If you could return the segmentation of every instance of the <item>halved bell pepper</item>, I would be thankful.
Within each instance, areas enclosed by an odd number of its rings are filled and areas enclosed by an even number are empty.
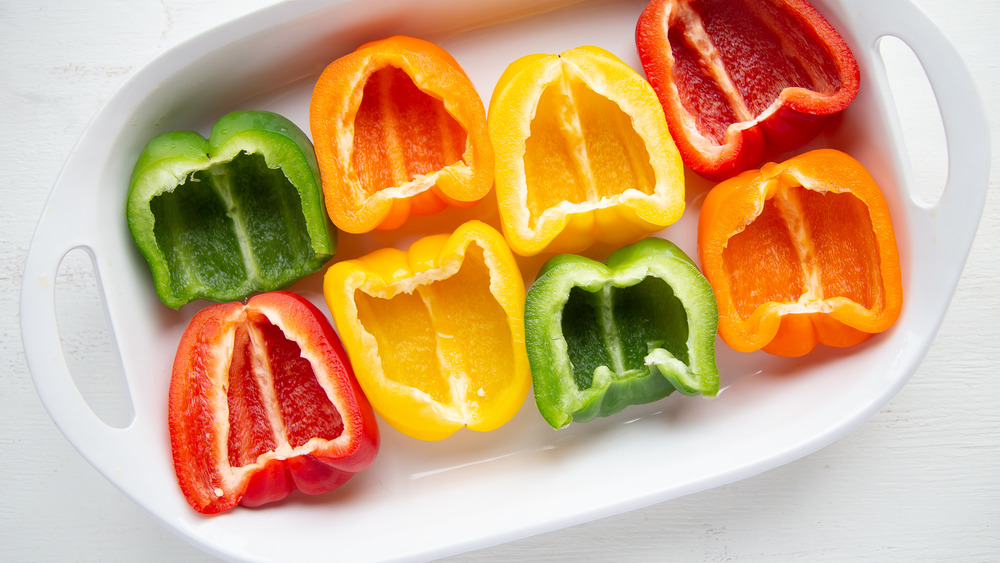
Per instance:
[[[341,343],[323,313],[306,300],[290,292],[279,291],[256,295],[247,302],[209,305],[194,316],[180,339],[170,381],[168,411],[171,448],[178,482],[188,503],[198,512],[208,514],[222,512],[240,504],[253,507],[283,499],[296,489],[307,494],[321,494],[335,489],[373,462],[379,447],[379,435],[374,413],[359,387]]]
[[[777,355],[793,357],[807,354],[819,343],[837,347],[853,346],[894,325],[902,306],[901,267],[889,209],[879,187],[863,165],[845,153],[832,149],[819,149],[742,174],[716,185],[708,194],[701,210],[698,228],[699,251],[704,273],[713,286],[720,310],[719,334],[729,346],[744,353],[760,349]]]
[[[356,369],[358,379],[376,411],[396,429],[412,437],[427,440],[442,440],[464,426],[476,431],[490,431],[507,422],[521,408],[531,383],[524,345],[523,307],[525,286],[513,255],[498,231],[484,223],[470,220],[452,234],[432,235],[416,241],[407,251],[385,247],[362,257],[333,264],[324,278],[324,293],[339,332]]]
[[[310,106],[310,125],[322,176],[328,214],[339,229],[352,233],[394,229],[404,223],[410,215],[438,213],[449,205],[465,208],[475,205],[490,191],[493,181],[493,151],[486,128],[486,115],[482,100],[457,61],[442,48],[430,42],[406,36],[395,36],[367,43],[330,64],[316,82]]]
[[[707,179],[722,180],[748,169],[756,168],[772,155],[799,148],[818,134],[830,116],[846,109],[859,90],[860,72],[848,45],[829,22],[806,0],[651,0],[641,15],[636,28],[636,42],[641,63],[665,110],[670,129],[686,165]]]
[[[579,255],[563,254],[548,260],[527,293],[525,305],[526,344],[533,380],[536,405],[543,417],[554,429],[616,413],[629,406],[657,401],[676,390],[687,395],[715,396],[719,388],[719,375],[714,356],[718,314],[711,287],[690,258],[674,244],[661,238],[648,238],[615,251],[604,264]]]
[[[336,233],[325,218],[319,174],[310,140],[294,123],[279,115],[264,111],[238,111],[223,116],[214,125],[208,139],[192,131],[174,131],[157,136],[146,145],[133,168],[125,214],[131,236],[149,264],[158,295],[165,305],[176,308],[198,298],[222,301],[243,299],[254,292],[276,290],[320,269],[336,251]]]
[[[529,55],[510,64],[499,79],[490,102],[488,124],[496,156],[496,191],[504,235],[514,251],[526,257],[544,252],[578,252],[600,241],[621,246],[674,223],[684,212],[684,172],[680,156],[670,136],[662,110],[650,86],[637,72],[608,51],[587,45],[556,55]]]

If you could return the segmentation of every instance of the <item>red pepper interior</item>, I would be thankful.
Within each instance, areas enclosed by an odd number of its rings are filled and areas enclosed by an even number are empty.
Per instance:
[[[362,101],[355,118],[354,145],[351,164],[366,198],[385,188],[400,186],[412,180],[417,176],[432,173],[459,161],[464,153],[466,142],[466,131],[447,111],[441,101],[420,90],[403,70],[391,66],[375,71],[365,84]]]
[[[729,124],[753,120],[773,104],[785,88],[800,87],[823,94],[831,94],[839,89],[841,84],[835,61],[808,24],[800,20],[797,14],[770,1],[726,0],[699,0],[681,4],[670,23],[669,40],[674,59],[673,75],[683,104],[703,135],[721,144]]]
[[[234,339],[233,356],[229,371],[228,400],[230,428],[228,442],[230,466],[241,467],[256,461],[259,455],[266,453],[285,443],[293,447],[301,446],[314,437],[330,440],[337,438],[343,431],[343,422],[340,414],[320,385],[309,361],[302,357],[300,348],[262,315],[250,313],[245,323],[237,323]]]
[[[265,408],[260,385],[256,380],[254,372],[255,355],[249,336],[246,324],[237,324],[234,340],[233,356],[229,372],[228,404],[230,429],[228,443],[230,466],[240,467],[253,463],[259,455],[273,450],[276,445],[270,420]]]

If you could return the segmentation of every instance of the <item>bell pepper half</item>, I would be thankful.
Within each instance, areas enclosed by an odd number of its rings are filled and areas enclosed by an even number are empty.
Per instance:
[[[636,27],[636,45],[645,74],[662,103],[671,132],[686,165],[699,174],[713,180],[722,180],[748,169],[756,168],[770,156],[801,147],[819,133],[830,116],[846,109],[859,90],[860,72],[850,49],[832,25],[806,0],[652,0],[641,14]]]
[[[492,146],[486,130],[486,112],[479,94],[456,60],[442,48],[430,42],[406,36],[395,36],[365,44],[331,63],[317,80],[310,105],[310,125],[321,172],[328,214],[337,228],[352,233],[396,229],[413,214],[425,215],[440,212],[449,205],[466,209],[475,205],[492,189],[494,161]]]
[[[679,219],[684,210],[684,172],[680,156],[672,140],[662,110],[649,84],[634,70],[611,53],[598,47],[584,46],[555,55],[545,54],[529,55],[511,63],[498,80],[489,106],[488,125],[496,156],[495,184],[502,229],[513,251],[525,257],[544,252],[579,252],[600,241],[619,246],[665,228]]]
[[[243,299],[254,292],[276,290],[320,269],[336,253],[336,234],[325,217],[318,169],[310,140],[294,123],[279,115],[264,111],[237,111],[223,116],[214,125],[207,139],[192,131],[173,131],[152,138],[138,157],[132,173],[125,214],[131,236],[149,264],[159,298],[173,309],[199,298],[222,301]]]
[[[296,489],[307,494],[322,494],[337,488],[373,462],[379,447],[379,433],[374,413],[358,385],[344,349],[326,317],[308,301],[292,293],[279,291],[256,295],[246,303],[215,304],[202,309],[192,319],[181,338],[175,358],[169,389],[169,431],[175,470],[181,490],[190,505],[200,513],[211,514],[226,511],[239,504],[252,507],[280,500]]]
[[[661,238],[648,238],[615,251],[604,264],[579,255],[563,254],[548,260],[527,292],[525,307],[526,345],[531,369],[536,404],[544,419],[555,429],[622,411],[625,407],[657,401],[676,390],[687,395],[715,396],[720,386],[715,357],[715,341],[718,318],[716,302],[708,282],[688,256],[674,244]]]
[[[735,350],[748,352],[760,349],[776,355],[793,357],[807,354],[820,343],[837,347],[853,346],[892,326],[898,317],[902,306],[901,268],[890,212],[881,191],[863,165],[849,155],[833,149],[817,149],[778,163],[768,163],[759,170],[747,171],[714,187],[704,201],[698,224],[699,253],[703,269],[715,292],[720,311],[719,334]]]
[[[442,440],[464,426],[477,431],[490,431],[506,423],[521,408],[531,383],[524,345],[523,309],[524,283],[514,257],[500,233],[483,222],[469,220],[452,233],[421,238],[406,250],[385,247],[362,257],[333,264],[324,277],[324,294],[345,346],[357,370],[358,380],[377,413],[396,429],[412,437],[425,440]]]

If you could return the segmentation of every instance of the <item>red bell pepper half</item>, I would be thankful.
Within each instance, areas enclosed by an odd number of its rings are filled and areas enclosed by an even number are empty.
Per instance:
[[[758,166],[768,158],[800,147],[818,135],[828,117],[845,109],[853,100],[859,88],[860,72],[850,49],[832,25],[810,4],[803,0],[651,0],[641,15],[636,28],[636,45],[644,71],[664,107],[670,131],[687,166],[709,180],[722,180]]]
[[[236,302],[212,305],[196,313],[182,336],[174,362],[169,392],[168,418],[173,459],[179,485],[189,504],[199,513],[212,514],[233,508],[237,504],[256,506],[283,499],[296,489],[307,494],[321,494],[335,489],[371,464],[379,448],[379,434],[373,411],[359,387],[342,344],[325,316],[312,303],[293,293],[278,291],[257,295],[244,304]]]

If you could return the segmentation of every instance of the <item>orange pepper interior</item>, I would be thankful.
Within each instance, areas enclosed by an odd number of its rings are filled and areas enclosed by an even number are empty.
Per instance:
[[[431,173],[458,162],[462,157],[466,142],[466,131],[447,111],[441,101],[420,90],[403,70],[389,65],[374,72],[365,83],[362,101],[355,118],[354,144],[351,159],[352,171],[357,174],[363,200],[385,188],[400,186],[422,175]]]
[[[310,103],[309,120],[317,161],[320,170],[328,216],[340,230],[355,234],[399,228],[412,216],[437,213],[450,206],[464,208],[476,205],[492,189],[494,158],[482,99],[455,59],[447,51],[430,42],[406,36],[395,36],[368,43],[330,63],[317,80]]]
[[[879,250],[867,206],[853,194],[814,191],[795,185],[778,189],[773,197],[766,201],[762,212],[741,232],[730,238],[723,254],[724,269],[730,285],[733,302],[739,316],[746,320],[760,305],[768,302],[785,303],[803,302],[806,306],[837,296],[845,297],[868,309],[874,308],[883,301]]]

